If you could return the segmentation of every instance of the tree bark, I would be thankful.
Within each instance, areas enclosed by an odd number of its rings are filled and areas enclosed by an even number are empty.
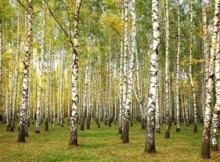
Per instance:
[[[212,117],[212,121],[211,138],[211,150],[214,151],[218,151],[218,127],[219,123],[220,107],[220,47],[218,42],[217,44],[215,63],[215,92],[216,100],[214,108],[214,111]],[[218,29],[218,33],[217,40],[219,42],[220,40],[220,29]]]
[[[79,98],[78,93],[78,84],[77,86],[78,80],[78,50],[79,46],[78,39],[79,35],[78,31],[79,23],[79,19],[80,9],[82,2],[81,0],[76,0],[76,7],[74,15],[74,23],[73,40],[74,44],[73,45],[73,55],[72,74],[72,111],[70,121],[70,134],[71,132],[69,143],[71,145],[78,145],[77,136],[78,114],[77,111]]]
[[[166,125],[165,138],[170,138],[170,112],[171,114],[170,109],[170,92],[169,94],[170,88],[170,75],[169,70],[170,72],[169,59],[169,29],[170,31],[169,24],[169,8],[168,4],[169,6],[168,0],[166,0],[165,4],[166,12],[166,26],[165,24],[166,31],[165,36],[166,34],[166,47],[165,52],[166,50],[165,57],[165,87],[166,103]]]
[[[180,0],[178,0],[178,40],[177,55],[177,59],[176,63],[177,63],[176,67],[177,65],[176,70],[176,90],[175,88],[176,92],[176,132],[180,132],[180,110],[179,95],[179,75],[180,71],[179,68],[180,70],[179,60],[180,54],[181,38],[181,33],[180,29],[181,25],[180,22],[181,24],[180,19],[180,11],[181,9]]]
[[[123,98],[124,96],[123,104],[123,108],[122,127],[122,143],[128,143],[129,141],[129,112],[131,104],[131,100],[133,77],[133,62],[132,53],[129,63],[129,69],[127,69],[128,62],[126,60],[129,54],[129,48],[128,50],[129,45],[128,38],[128,1],[126,0],[124,2],[125,11],[125,15],[124,20],[125,20],[124,43],[124,86],[123,91],[124,93]],[[129,73],[126,71],[129,70]]]
[[[206,95],[205,114],[204,122],[203,135],[203,141],[201,154],[204,159],[209,159],[211,158],[210,151],[210,133],[211,119],[211,115],[213,96],[214,78],[214,67],[216,48],[216,44],[218,32],[219,24],[218,25],[219,19],[219,15],[220,5],[219,0],[215,0],[215,8],[213,29],[212,38],[211,48],[210,55],[209,67],[208,72],[208,76],[206,84]],[[203,5],[203,6],[205,10],[207,6],[207,2],[205,1],[204,0]]]
[[[25,128],[27,125],[27,117],[28,99],[29,79],[29,66],[30,60],[32,53],[32,28],[33,10],[33,5],[32,7],[33,0],[29,0],[28,11],[28,24],[27,41],[27,45],[25,49],[25,53],[24,70],[24,75],[22,89],[22,103],[20,111],[20,116],[19,129],[18,142],[25,142]]]
[[[40,69],[39,76],[40,74],[38,89],[37,98],[37,102],[36,119],[36,124],[35,133],[40,133],[41,117],[41,108],[42,110],[41,106],[42,84],[43,75],[45,59],[45,37],[44,33],[45,23],[45,13],[43,10],[43,18],[42,25],[41,42],[41,56]]]
[[[193,32],[192,34],[193,26],[193,7],[194,3],[193,0],[189,1],[191,2],[190,5],[190,47],[189,51],[190,49],[189,53],[190,57],[189,70],[189,74],[190,82],[192,90],[193,96],[193,100],[194,116],[194,133],[197,133],[197,113],[196,100],[196,96],[195,87],[192,74],[192,54],[193,38]]]
[[[155,111],[156,99],[156,95],[157,91],[156,91],[158,83],[158,76],[157,78],[158,72],[158,63],[159,45],[160,41],[159,34],[159,21],[158,17],[159,5],[159,1],[157,0],[152,0],[152,13],[153,33],[153,47],[150,62],[150,85],[148,102],[147,107],[148,111],[147,116],[147,122],[146,139],[145,152],[152,153],[154,153],[156,149],[155,148],[155,132],[154,134],[155,128]]]

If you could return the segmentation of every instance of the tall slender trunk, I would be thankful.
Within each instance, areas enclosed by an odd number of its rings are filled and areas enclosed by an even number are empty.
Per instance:
[[[4,104],[4,108],[5,112],[4,110],[5,114],[5,118],[7,126],[7,130],[8,132],[9,121],[10,123],[9,118],[10,114],[9,110],[8,99],[8,85],[7,83],[5,87],[5,91],[4,98],[5,96],[4,101],[5,99]]]
[[[209,56],[209,48],[208,41],[207,26],[207,16],[206,12],[207,4],[206,0],[202,0],[204,1],[203,4],[202,10],[203,16],[203,31],[204,35],[203,40],[203,48],[205,60],[208,60],[205,62],[204,69],[205,72],[204,77],[205,75],[204,81],[204,85],[206,85],[208,80],[208,72],[209,68],[208,64]],[[203,119],[204,121],[205,113],[205,109],[206,93],[206,88],[204,88],[203,97],[204,95],[203,99],[204,98],[203,103],[204,107],[203,105]]]
[[[189,51],[190,49],[189,53],[190,57],[189,70],[189,74],[190,82],[192,89],[193,96],[193,100],[194,116],[194,133],[197,133],[197,115],[196,100],[196,96],[195,87],[192,75],[192,54],[193,38],[192,32],[193,28],[193,7],[194,3],[193,0],[191,0],[190,7],[190,34],[191,32],[190,37],[190,47]]]
[[[16,57],[16,61],[17,63],[15,72],[14,85],[13,91],[14,91],[12,95],[13,95],[12,100],[12,112],[11,127],[11,131],[14,131],[15,125],[15,112],[16,108],[17,94],[18,85],[19,71],[20,50],[20,41],[21,43],[20,38],[21,40],[20,31],[20,11],[18,11],[17,15],[18,19],[18,23],[17,27],[18,35],[17,46]]]
[[[28,102],[29,76],[29,66],[30,60],[32,53],[32,28],[33,10],[33,5],[32,7],[33,0],[29,0],[28,9],[28,24],[27,41],[27,45],[25,49],[25,53],[24,70],[24,74],[22,90],[22,103],[20,111],[20,116],[19,129],[18,142],[25,142],[25,128],[27,125],[27,114]]]
[[[78,115],[77,111],[79,98],[78,93],[78,84],[77,86],[78,80],[78,61],[79,63],[78,56],[78,50],[79,46],[78,39],[79,35],[78,31],[79,23],[79,19],[80,9],[82,2],[81,0],[76,0],[76,7],[74,15],[74,23],[73,40],[74,44],[73,45],[73,55],[72,74],[72,111],[70,121],[70,132],[71,134],[69,142],[70,145],[78,145],[77,136],[77,129],[78,119]]]
[[[82,110],[82,115],[80,125],[80,130],[82,130],[83,132],[85,123],[86,115],[87,102],[87,98],[88,84],[88,73],[89,67],[89,63],[88,61],[86,65],[85,76],[85,85],[83,97]]]
[[[45,23],[45,11],[43,11],[43,18],[42,25],[41,42],[41,55],[40,70],[39,75],[40,75],[38,88],[37,101],[36,119],[36,124],[35,133],[40,133],[41,117],[41,112],[42,108],[41,101],[42,93],[41,95],[42,91],[42,87],[43,73],[44,69],[45,53],[45,37],[44,33]]]
[[[176,94],[176,132],[180,132],[180,110],[179,95],[179,77],[180,69],[179,60],[180,54],[181,38],[181,33],[180,29],[181,25],[180,18],[180,13],[181,7],[180,0],[178,0],[178,35],[177,56],[176,65],[177,63],[176,68],[176,88],[175,86]]]
[[[111,101],[112,95],[112,69],[113,67],[111,66],[112,60],[112,54],[111,39],[111,34],[109,30],[109,51],[108,66],[107,64],[108,68],[108,71],[109,83],[106,84],[110,85],[108,87],[108,119],[109,127],[111,127],[111,124],[113,120],[112,107],[113,107],[112,104],[112,99]]]
[[[2,106],[2,61],[3,47],[3,33],[2,35],[3,31],[3,22],[0,17],[0,106]]]
[[[59,121],[59,123],[61,127],[64,127],[64,121],[63,112],[63,108],[64,104],[62,98],[63,100],[63,93],[64,85],[63,87],[64,79],[64,52],[63,54],[64,49],[62,47],[61,52],[61,59],[60,63],[61,65],[61,69],[60,76],[61,74],[59,89],[59,118],[60,116]]]
[[[50,56],[50,52],[49,50],[49,54],[47,62],[47,70],[46,68],[47,72],[47,75],[46,88],[45,104],[45,131],[48,131],[49,123],[48,125],[49,121],[49,105],[50,107],[52,106],[48,103],[50,103],[50,98],[49,100],[50,96],[50,67],[51,69],[50,64],[50,60],[51,62]]]
[[[29,81],[28,96],[28,101],[27,112],[27,116],[26,121],[27,119],[26,123],[27,122],[25,129],[25,134],[27,138],[29,136],[28,132],[28,128],[30,125],[30,108],[32,105],[31,106],[32,102],[31,104],[32,89],[32,70],[31,66],[29,68]],[[31,59],[30,61],[30,65],[32,65],[33,64],[32,60],[32,56],[30,59]]]
[[[147,120],[146,139],[145,152],[152,153],[156,152],[155,151],[155,132],[154,134],[155,128],[155,111],[156,99],[156,95],[157,91],[156,91],[158,83],[158,76],[157,78],[158,72],[158,56],[160,39],[159,36],[159,21],[158,17],[159,7],[159,1],[157,0],[152,0],[152,14],[153,34],[153,47],[150,62],[150,85],[148,102],[147,107],[148,111],[147,116]]]
[[[122,121],[123,119],[122,126],[122,142],[124,143],[128,143],[129,141],[129,112],[131,104],[132,89],[133,79],[133,57],[133,52],[130,56],[130,60],[128,61],[126,61],[129,55],[129,51],[128,32],[128,1],[126,0],[124,2],[125,11],[125,15],[124,20],[125,20],[124,43],[124,86],[123,90],[124,94],[123,107],[123,114]],[[129,63],[129,67],[128,69],[128,65]]]
[[[88,54],[89,52],[88,58],[89,60],[88,65],[89,63],[88,67],[89,65],[88,72],[88,90],[87,94],[88,92],[87,105],[87,129],[90,129],[91,115],[92,115],[91,108],[91,101],[92,103],[91,96],[91,85],[92,87],[91,78],[91,74],[92,76],[91,71],[92,71],[91,68],[92,68],[91,65],[91,58],[92,42],[92,38],[91,31],[89,32],[88,49]]]
[[[206,96],[205,115],[204,121],[203,136],[203,141],[201,154],[204,159],[209,159],[211,158],[210,151],[210,133],[211,119],[211,115],[213,96],[214,78],[214,67],[216,48],[216,44],[218,32],[219,24],[218,25],[219,20],[219,16],[220,6],[219,0],[215,0],[215,8],[213,29],[212,38],[211,49],[210,53],[210,57],[207,82],[206,85]],[[202,7],[206,8],[207,2],[206,4],[206,0],[203,5],[205,5]]]
[[[165,87],[166,103],[166,127],[165,138],[170,138],[170,114],[171,116],[170,107],[170,92],[169,94],[170,88],[170,75],[169,70],[170,72],[169,59],[169,29],[170,31],[169,24],[169,5],[168,0],[166,0],[165,4],[166,12],[166,23],[165,27],[166,32],[165,36],[166,34],[166,45],[165,49],[166,53],[165,60]]]
[[[119,134],[123,133],[122,132],[122,118],[123,102],[123,87],[124,89],[123,84],[123,71],[124,73],[123,65],[124,53],[123,38],[123,34],[121,34],[120,37],[120,75],[119,88],[120,86],[119,91],[120,89],[119,95],[120,93],[119,98]],[[121,15],[122,21],[124,17],[123,4],[122,2],[122,4]]]
[[[214,151],[218,151],[218,127],[219,123],[220,107],[220,47],[218,43],[217,45],[216,51],[215,66],[215,90],[216,100],[213,114],[212,119],[211,137],[211,150]],[[220,39],[220,33],[218,28],[218,33],[217,40],[219,43]]]

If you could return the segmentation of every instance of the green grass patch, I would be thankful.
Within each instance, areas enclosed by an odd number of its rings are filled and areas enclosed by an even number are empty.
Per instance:
[[[85,131],[79,131],[78,137],[79,147],[70,147],[68,144],[70,133],[67,124],[63,127],[56,125],[55,130],[52,130],[52,125],[49,125],[49,132],[44,132],[44,123],[42,125],[40,134],[34,134],[35,125],[31,125],[29,128],[29,137],[26,138],[27,143],[18,143],[17,138],[18,134],[16,126],[15,132],[6,132],[6,125],[0,123],[0,153],[1,161],[37,161],[41,162],[78,161],[91,161],[122,162],[145,161],[150,161],[154,162],[163,161],[196,161],[194,162],[203,161],[200,155],[202,140],[202,125],[199,125],[197,134],[193,133],[193,126],[187,127],[181,125],[181,132],[175,132],[175,125],[172,126],[170,139],[164,139],[165,126],[161,126],[161,134],[156,134],[156,154],[145,154],[144,152],[146,136],[145,135],[146,131],[141,129],[139,123],[135,123],[133,127],[130,127],[130,143],[126,144],[122,144],[118,130],[118,126],[113,124],[112,127],[105,126],[103,123],[99,129],[93,122],[90,130],[85,129]],[[220,152],[212,152],[212,157],[211,161],[220,161]]]

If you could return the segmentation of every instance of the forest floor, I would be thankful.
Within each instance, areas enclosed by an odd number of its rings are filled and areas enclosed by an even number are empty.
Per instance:
[[[197,134],[193,133],[193,124],[189,127],[181,126],[181,132],[175,132],[175,127],[173,124],[171,131],[171,139],[164,139],[164,126],[161,127],[161,134],[156,134],[156,154],[145,154],[144,151],[146,138],[145,134],[145,130],[140,129],[140,124],[136,123],[133,127],[130,127],[130,143],[126,144],[122,144],[118,130],[118,126],[113,124],[112,127],[101,125],[100,129],[93,123],[90,130],[79,131],[78,138],[79,147],[70,147],[68,144],[70,133],[67,124],[63,127],[56,125],[55,130],[52,130],[52,126],[50,125],[48,133],[44,131],[44,123],[42,125],[40,134],[35,134],[34,129],[35,125],[31,125],[29,129],[29,137],[26,138],[26,143],[18,143],[17,138],[18,134],[17,131],[13,132],[6,132],[6,125],[1,123],[0,126],[0,162],[25,161],[34,161],[45,162],[49,161],[53,162],[62,161],[107,161],[112,162],[116,161],[120,162],[152,161],[196,161],[194,162],[203,161],[200,155],[202,140],[202,125],[199,125]],[[210,161],[220,161],[220,152],[212,152],[212,157]]]

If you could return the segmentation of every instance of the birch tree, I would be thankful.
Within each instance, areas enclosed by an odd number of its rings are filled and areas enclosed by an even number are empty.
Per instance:
[[[29,79],[29,66],[30,60],[32,53],[32,34],[33,8],[33,0],[28,0],[28,6],[27,10],[28,14],[28,21],[27,40],[27,44],[25,50],[24,70],[24,75],[22,89],[22,102],[20,112],[19,132],[18,138],[18,142],[25,142],[25,128],[27,124],[27,116],[28,98]]]
[[[152,15],[153,35],[153,43],[152,52],[150,60],[150,85],[148,102],[147,107],[147,120],[146,139],[145,152],[152,153],[156,152],[155,151],[155,132],[154,134],[155,126],[155,113],[156,97],[158,81],[158,76],[157,78],[158,72],[158,56],[160,39],[159,36],[159,21],[158,17],[159,9],[159,1],[157,0],[152,0]]]
[[[169,22],[169,5],[168,0],[166,0],[165,4],[166,12],[166,23],[165,28],[166,32],[165,33],[166,40],[165,49],[166,47],[165,52],[165,87],[166,103],[166,127],[165,138],[170,138],[170,112],[171,114],[170,109],[170,92],[169,92],[170,90],[169,85],[170,87],[170,82],[169,84],[170,78],[169,80],[170,75],[169,70],[170,72],[170,68],[169,63],[170,65],[169,58],[169,29],[170,31]]]
[[[179,68],[180,70],[179,60],[180,54],[181,38],[181,33],[180,29],[181,25],[180,18],[180,13],[181,7],[180,0],[178,0],[178,16],[177,14],[178,18],[177,17],[178,21],[178,38],[177,53],[177,57],[176,64],[177,62],[176,73],[176,90],[175,88],[176,92],[176,131],[179,132],[180,132],[180,113],[179,92],[179,75],[180,71]]]
[[[124,143],[128,143],[129,141],[129,112],[131,104],[131,100],[133,79],[133,54],[131,54],[129,62],[129,69],[127,69],[127,63],[125,60],[126,60],[128,55],[129,55],[129,51],[128,46],[129,48],[128,39],[128,1],[126,0],[124,1],[125,13],[125,22],[124,44],[124,88],[123,90],[124,94],[123,98],[124,97],[123,115],[122,120],[123,118],[122,127],[122,142]],[[129,70],[129,72],[126,71]],[[128,77],[127,75],[128,73]]]
[[[219,123],[220,105],[220,50],[219,43],[218,43],[217,44],[216,50],[215,67],[215,72],[214,70],[215,76],[215,91],[216,101],[214,107],[214,111],[212,116],[212,120],[211,137],[211,150],[214,151],[218,151],[218,127]],[[220,41],[219,36],[220,36],[220,32],[218,30],[217,41],[219,42]]]
[[[193,26],[193,7],[194,3],[193,0],[191,0],[190,3],[190,46],[189,53],[190,57],[189,70],[189,74],[190,82],[192,89],[193,96],[193,100],[194,116],[194,133],[197,133],[197,113],[196,100],[196,96],[195,87],[192,74],[192,54],[193,38],[193,32],[192,34]]]
[[[77,136],[78,114],[77,112],[79,96],[78,95],[78,84],[77,86],[78,78],[78,56],[79,40],[78,42],[79,32],[78,30],[79,26],[79,19],[80,9],[82,2],[81,0],[76,0],[76,6],[74,16],[74,23],[73,40],[74,44],[73,45],[73,55],[72,74],[72,111],[70,119],[70,130],[71,134],[69,142],[70,145],[78,145]]]
[[[45,53],[45,37],[44,33],[45,23],[45,11],[43,11],[42,14],[42,25],[41,42],[41,55],[40,68],[39,75],[40,75],[38,88],[37,101],[36,119],[36,124],[35,133],[40,133],[41,117],[41,108],[42,110],[41,106],[42,88],[42,83],[44,67]]]
[[[0,19],[0,105],[2,105],[2,61],[3,47],[3,33],[2,35],[3,31],[3,22],[1,18]]]
[[[216,45],[218,32],[219,24],[219,18],[220,4],[219,0],[215,0],[215,6],[213,28],[211,44],[210,58],[208,70],[208,77],[206,83],[206,96],[205,113],[204,120],[203,137],[203,141],[201,154],[204,159],[209,159],[211,158],[210,151],[210,137],[211,117],[212,103],[213,99],[212,98],[213,94],[214,80],[214,66],[216,50]],[[203,6],[206,10],[207,1],[205,1],[203,2]]]

